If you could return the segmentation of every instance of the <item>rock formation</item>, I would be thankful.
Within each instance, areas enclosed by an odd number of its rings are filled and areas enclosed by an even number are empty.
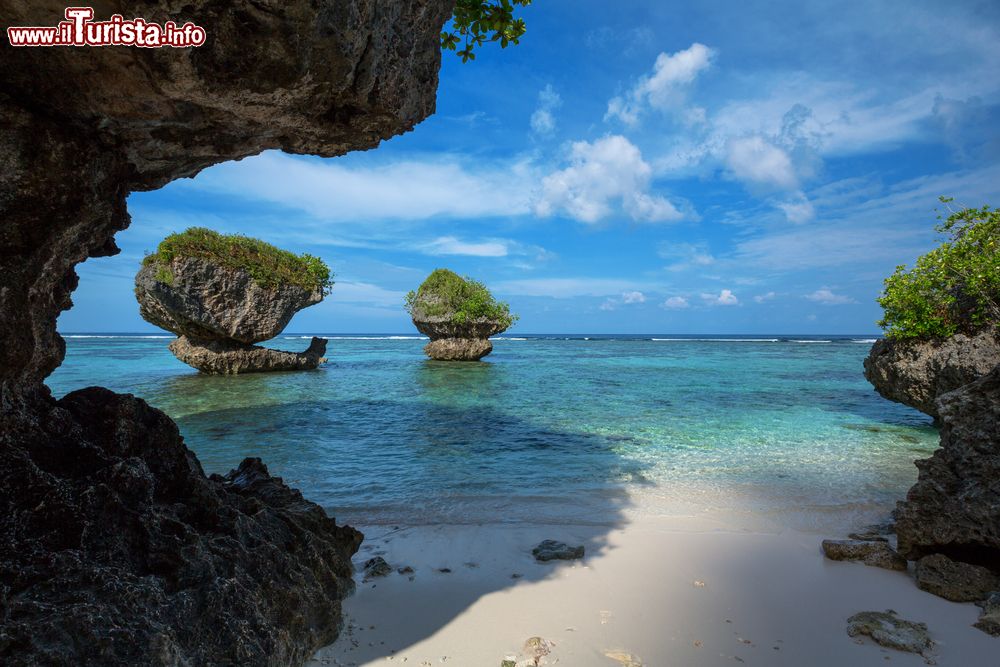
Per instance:
[[[424,282],[417,291],[408,293],[407,308],[418,331],[429,337],[430,341],[423,351],[434,360],[463,361],[476,361],[489,354],[493,349],[489,337],[503,332],[516,321],[517,315],[511,315],[507,304],[496,301],[485,287],[477,281],[461,277],[447,269],[436,269]]]
[[[440,62],[439,35],[454,3],[449,0],[291,0],[279,3],[196,0],[179,3],[109,0],[97,12],[204,26],[209,39],[199,48],[13,48],[0,39],[0,217],[0,466],[0,663],[7,665],[167,665],[194,664],[292,665],[335,636],[350,556],[360,537],[353,529],[337,528],[321,509],[271,477],[253,458],[228,477],[207,478],[167,417],[134,398],[92,389],[54,401],[43,382],[65,355],[55,324],[78,281],[73,267],[88,258],[117,254],[113,235],[130,224],[125,200],[130,192],[155,189],[219,162],[246,157],[267,149],[332,156],[375,147],[381,140],[408,130],[433,111]],[[0,6],[0,23],[6,26],[47,26],[63,20],[66,3],[53,0],[9,0]]]
[[[822,548],[826,557],[832,560],[845,561],[860,561],[867,565],[888,569],[904,571],[907,569],[907,561],[889,546],[888,542],[883,538],[867,540],[850,539],[846,540],[823,540]]]
[[[912,561],[934,554],[943,554],[956,561],[986,566],[1000,574],[1000,366],[987,375],[939,398],[937,404],[942,423],[941,445],[930,458],[918,461],[919,479],[898,506],[896,527],[900,553]]]
[[[910,406],[935,418],[939,416],[935,402],[937,398],[985,375],[1000,363],[1000,332],[985,330],[975,335],[958,334],[943,341],[904,340],[882,339],[875,344],[864,362],[865,376],[883,397]]]
[[[140,314],[146,321],[180,336],[168,346],[178,359],[206,373],[221,374],[314,369],[322,360],[327,340],[314,337],[306,353],[296,353],[274,350],[252,344],[276,337],[299,309],[319,303],[324,295],[319,286],[309,288],[294,284],[262,285],[245,270],[226,266],[198,257],[176,257],[164,266],[155,260],[145,262],[135,278],[135,294],[140,306]]]

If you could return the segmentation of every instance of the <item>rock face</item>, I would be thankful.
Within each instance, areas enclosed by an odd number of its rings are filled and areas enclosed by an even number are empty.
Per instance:
[[[174,422],[139,399],[89,387],[43,407],[32,425],[25,424],[6,444],[0,466],[5,491],[0,497],[0,572],[4,585],[0,605],[0,661],[5,665],[111,665],[298,664],[335,637],[341,620],[338,601],[352,588],[350,560],[363,536],[352,528],[338,526],[322,509],[271,476],[259,459],[247,459],[226,476],[206,477],[193,453],[186,448]]]
[[[444,338],[433,340],[424,347],[425,353],[434,360],[460,361],[478,360],[490,353],[493,348],[492,344],[488,339],[480,338]]]
[[[895,340],[883,339],[874,344],[864,363],[865,376],[883,397],[912,407],[936,418],[940,416],[935,402],[938,397],[984,376],[1000,363],[1000,336],[997,331],[985,330],[974,336],[958,334],[944,341]]]
[[[350,554],[360,536],[346,528],[337,529],[319,508],[264,474],[263,466],[251,460],[228,478],[207,478],[166,417],[133,398],[92,389],[55,401],[42,382],[63,360],[64,344],[56,332],[56,317],[70,306],[78,262],[119,252],[112,237],[130,223],[125,201],[130,192],[155,189],[217,163],[273,149],[332,156],[375,147],[382,140],[410,129],[433,111],[440,63],[439,34],[454,5],[451,0],[295,0],[247,3],[235,0],[141,1],[108,0],[97,7],[99,20],[116,13],[155,21],[194,22],[206,29],[208,41],[200,48],[13,48],[0,39],[0,218],[0,523],[0,663],[7,665],[287,665],[300,663],[313,649],[335,637]],[[0,5],[0,23],[7,26],[51,26],[63,19],[66,3],[53,0],[8,0]]]
[[[431,340],[424,348],[426,354],[434,360],[463,361],[476,361],[489,354],[494,349],[488,337],[504,332],[507,328],[503,323],[483,318],[472,320],[459,324],[452,322],[449,315],[435,316],[425,315],[423,310],[417,308],[412,315],[413,323],[421,333],[428,336]]]
[[[315,369],[324,359],[327,343],[326,339],[313,337],[306,351],[299,353],[275,350],[255,345],[247,345],[214,340],[204,341],[182,336],[169,344],[169,349],[178,359],[203,372],[211,374],[236,374],[254,372],[289,371]]]
[[[982,611],[980,617],[974,626],[990,635],[1000,637],[1000,591],[991,594],[982,604]]]
[[[544,540],[532,549],[532,554],[538,562],[545,562],[555,560],[575,560],[584,558],[585,549],[583,545],[574,547],[559,541],[549,539]]]
[[[175,258],[169,266],[170,283],[156,277],[160,268],[155,264],[144,264],[135,278],[135,294],[140,306],[140,315],[147,321],[180,336],[168,346],[178,359],[205,373],[222,374],[315,369],[323,359],[327,343],[325,339],[313,338],[309,348],[303,353],[284,352],[251,345],[256,342],[271,339],[280,333],[298,310],[319,303],[324,296],[320,289],[309,290],[295,285],[261,287],[246,271],[221,266],[201,258]]]
[[[215,340],[251,344],[271,339],[282,332],[297,311],[322,301],[323,295],[320,289],[309,290],[295,285],[262,288],[246,271],[219,266],[201,258],[177,258],[170,265],[171,283],[167,284],[156,277],[158,269],[154,264],[144,265],[135,277],[135,293],[143,319],[175,334],[199,340]]]
[[[954,560],[980,565],[996,570],[1000,567],[1000,366],[984,377],[938,399],[938,407],[942,423],[940,448],[928,459],[917,461],[919,472],[918,481],[908,492],[906,500],[898,504],[896,526],[900,553],[912,561],[933,554],[943,554]]]

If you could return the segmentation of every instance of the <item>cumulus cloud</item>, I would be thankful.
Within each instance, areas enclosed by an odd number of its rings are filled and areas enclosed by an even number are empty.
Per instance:
[[[685,99],[684,88],[693,82],[701,72],[710,66],[715,51],[702,44],[694,43],[689,48],[672,54],[660,53],[655,62],[651,73],[640,78],[626,94],[612,98],[608,104],[605,120],[616,118],[628,125],[636,124],[647,107],[663,111],[681,108]],[[704,117],[704,111],[695,109],[685,114],[689,122]]]
[[[782,149],[769,142],[759,135],[730,139],[727,146],[726,165],[737,179],[753,186],[769,189],[786,190],[798,189],[798,180],[789,155]]]
[[[668,309],[685,309],[689,307],[689,302],[683,297],[676,296],[666,299],[661,306]]]
[[[574,219],[591,224],[599,222],[613,214],[617,206],[633,220],[641,222],[663,222],[680,220],[685,216],[676,206],[664,198],[649,192],[653,169],[643,160],[640,150],[622,135],[611,135],[592,142],[581,141],[571,144],[569,167],[551,173],[542,180],[541,193],[534,203],[535,213],[540,216],[549,216],[561,212]]]
[[[622,294],[622,302],[626,304],[643,303],[647,300],[645,296],[641,291],[629,291]]]
[[[822,288],[804,296],[807,299],[825,305],[840,305],[856,303],[856,300],[846,295],[837,294],[828,288]]]
[[[776,206],[783,211],[788,221],[797,224],[808,222],[815,217],[815,211],[813,205],[803,193],[798,192],[787,198],[777,202]]]
[[[562,100],[559,94],[548,83],[539,93],[538,97],[539,99],[537,108],[533,113],[530,119],[530,125],[532,129],[536,134],[545,135],[551,134],[556,128],[556,120],[553,112],[562,105]]]
[[[718,295],[707,293],[702,293],[701,297],[708,305],[729,306],[739,305],[738,298],[734,295],[732,291],[728,289],[722,289]]]

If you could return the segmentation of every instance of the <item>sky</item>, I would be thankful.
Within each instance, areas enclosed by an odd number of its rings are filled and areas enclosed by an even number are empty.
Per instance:
[[[287,332],[406,333],[415,331],[403,308],[403,296],[439,266],[482,280],[521,317],[512,333],[861,334],[876,332],[882,279],[936,245],[941,194],[965,206],[1000,205],[1000,4],[993,2],[849,1],[829,2],[707,2],[539,0],[521,12],[529,31],[516,48],[483,47],[469,64],[445,52],[435,114],[408,133],[369,151],[328,159],[271,152],[215,166],[156,191],[129,196],[132,227],[116,236],[122,254],[85,262],[72,308],[58,321],[61,332],[154,332],[139,316],[131,286],[140,261],[165,235],[194,225],[247,234],[291,250],[321,256],[335,272],[336,287],[323,303],[296,314]]]

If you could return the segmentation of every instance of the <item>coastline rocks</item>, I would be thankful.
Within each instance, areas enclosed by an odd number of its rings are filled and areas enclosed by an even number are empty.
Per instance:
[[[994,592],[981,604],[982,611],[978,620],[973,626],[993,636],[1000,637],[1000,592]]]
[[[247,271],[222,266],[200,258],[180,257],[163,266],[156,262],[144,263],[135,280],[135,294],[140,306],[140,315],[147,321],[180,336],[168,346],[178,359],[202,372],[212,374],[231,374],[315,369],[323,360],[327,343],[325,339],[313,338],[308,349],[301,353],[277,351],[252,344],[273,338],[281,332],[298,310],[319,303],[323,297],[321,288],[309,289],[289,284],[266,287],[259,285]]]
[[[906,500],[897,503],[896,526],[899,553],[912,561],[937,553],[943,554],[954,560],[983,566],[996,570],[1000,565],[1000,366],[986,376],[938,399],[938,406],[942,420],[941,445],[930,458],[917,461],[918,480],[908,492]]]
[[[130,192],[154,190],[216,164],[274,150],[331,157],[369,148],[412,128],[434,111],[440,59],[440,32],[455,7],[453,0],[246,3],[233,0],[131,3],[109,0],[97,7],[98,20],[117,14],[201,25],[210,38],[199,48],[3,49],[0,104],[0,201],[4,224],[0,239],[0,609],[0,663],[12,667],[43,665],[234,665],[279,667],[302,663],[316,647],[336,638],[350,552],[359,534],[335,526],[318,507],[269,477],[251,460],[238,475],[207,478],[167,417],[130,397],[93,389],[55,401],[42,382],[63,360],[66,346],[55,327],[79,282],[74,267],[89,258],[117,255],[114,235],[132,223],[126,202]],[[53,0],[6,0],[0,7],[4,25],[56,25],[67,4]]]
[[[864,376],[883,397],[912,407],[936,418],[940,416],[935,401],[937,397],[959,388],[984,376],[1000,363],[1000,337],[996,331],[985,330],[973,336],[958,334],[944,341],[899,340],[883,339],[876,342],[864,362]]]
[[[860,635],[868,636],[880,645],[902,651],[923,654],[933,648],[933,642],[930,638],[926,624],[899,619],[893,609],[885,612],[860,612],[848,618],[847,634],[852,637]]]
[[[220,266],[205,259],[182,257],[173,260],[168,267],[161,268],[157,263],[144,264],[135,277],[135,294],[140,306],[140,315],[148,322],[178,335],[205,341],[229,341],[251,344],[274,338],[282,332],[296,312],[323,300],[321,289],[308,289],[295,285],[262,287],[244,270]],[[160,270],[169,271],[170,283],[165,282],[157,277]]]
[[[374,578],[384,577],[392,573],[392,567],[380,556],[375,556],[365,562],[363,567],[364,571],[364,581],[368,581]]]
[[[915,570],[917,586],[925,591],[954,602],[975,602],[985,600],[992,591],[1000,591],[1000,577],[985,567],[954,561],[941,554],[932,554],[917,561]]]
[[[859,561],[867,565],[893,570],[903,571],[907,570],[907,560],[889,546],[885,540],[851,540],[823,540],[822,547],[825,556],[831,560],[844,561]]]
[[[584,558],[584,545],[573,547],[561,542],[554,540],[546,539],[532,549],[532,554],[538,562],[546,562],[554,560],[575,560]]]
[[[430,341],[424,348],[425,353],[432,359],[450,361],[465,361],[478,360],[490,353],[493,348],[492,344],[488,339],[466,338],[445,338]]]
[[[0,497],[0,659],[4,665],[290,665],[303,663],[317,648],[334,640],[341,621],[339,601],[353,589],[351,559],[363,537],[356,529],[337,525],[323,510],[270,474],[260,459],[248,458],[227,475],[206,476],[169,417],[139,399],[97,388],[74,391],[33,416],[4,447],[0,468],[5,490]]]
[[[275,350],[255,345],[246,345],[229,341],[213,340],[203,341],[182,336],[168,344],[168,348],[181,361],[203,372],[211,374],[235,374],[252,372],[290,371],[315,369],[324,359],[327,343],[326,339],[313,337],[306,351],[299,353]]]
[[[435,269],[416,291],[409,293],[406,298],[406,307],[417,330],[431,339],[423,350],[431,359],[449,361],[476,361],[489,354],[493,348],[488,338],[505,331],[517,320],[517,316],[511,314],[506,303],[498,302],[481,282],[468,278],[464,278],[447,269]]]

